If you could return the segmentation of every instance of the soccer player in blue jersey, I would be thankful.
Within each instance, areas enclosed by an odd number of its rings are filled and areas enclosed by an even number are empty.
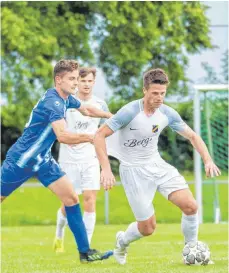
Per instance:
[[[126,264],[127,248],[130,243],[153,233],[156,227],[156,219],[152,203],[156,191],[160,192],[164,197],[181,209],[182,213],[181,225],[185,243],[198,240],[198,225],[197,204],[183,176],[180,175],[177,169],[165,162],[160,156],[157,145],[159,136],[163,129],[167,126],[189,140],[193,146],[200,154],[204,162],[207,176],[220,175],[220,171],[213,161],[203,140],[184,122],[176,111],[163,103],[167,87],[169,83],[168,77],[164,71],[160,69],[153,69],[145,73],[143,80],[144,84],[143,88],[144,98],[129,103],[122,108],[112,117],[97,131],[94,142],[98,158],[102,167],[101,176],[101,180],[106,190],[112,188],[115,180],[111,170],[107,154],[108,153],[120,160],[120,177],[129,203],[136,219],[136,221],[130,224],[126,231],[119,231],[116,235],[116,245],[114,251],[114,256],[119,264]],[[106,148],[105,139],[108,135],[107,144]]]
[[[69,108],[76,108],[84,115],[93,117],[110,118],[112,114],[101,110],[89,105],[82,106],[80,102],[72,96],[76,92],[76,88],[78,83],[79,69],[78,63],[73,60],[61,60],[54,66],[54,76],[55,88],[48,89],[33,109],[28,122],[25,127],[23,134],[9,150],[1,168],[1,202],[27,180],[32,177],[36,177],[44,186],[49,188],[64,204],[69,227],[74,235],[77,244],[81,262],[89,262],[106,259],[113,253],[109,251],[102,253],[94,249],[90,249],[85,226],[82,219],[78,196],[75,192],[71,183],[65,174],[51,155],[51,148],[56,138],[59,142],[71,145],[86,142],[93,142],[94,135],[90,134],[78,134],[69,132],[65,121],[66,111]]]

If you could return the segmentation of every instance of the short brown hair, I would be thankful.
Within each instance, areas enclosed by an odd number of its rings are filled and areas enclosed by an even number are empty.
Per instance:
[[[167,75],[164,70],[157,68],[156,69],[152,69],[144,73],[143,80],[143,84],[144,88],[148,89],[149,88],[151,84],[156,84],[167,85],[169,84],[169,80]]]
[[[93,75],[95,79],[96,76],[96,69],[94,68],[89,68],[91,67],[87,68],[83,67],[84,68],[80,68],[79,73],[79,77],[83,78],[90,74],[91,72]]]
[[[77,61],[73,60],[65,60],[63,59],[56,63],[56,64],[54,68],[54,80],[57,75],[62,74],[66,72],[71,72],[75,70],[78,70],[79,69],[79,65]]]

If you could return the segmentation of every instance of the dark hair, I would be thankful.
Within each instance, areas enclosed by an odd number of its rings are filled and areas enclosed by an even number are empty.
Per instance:
[[[164,70],[157,68],[156,69],[152,69],[144,73],[143,80],[143,84],[144,88],[148,89],[149,88],[151,84],[156,84],[167,85],[169,84],[169,80],[167,75]]]
[[[95,79],[96,76],[96,70],[97,69],[93,68],[88,67],[90,68],[86,68],[82,67],[84,68],[80,68],[79,73],[79,77],[83,78],[90,74],[91,72],[93,75]]]
[[[78,70],[79,69],[79,65],[77,61],[73,60],[65,60],[63,59],[56,63],[55,67],[54,68],[54,80],[57,75],[62,74],[65,72],[71,72],[75,70]]]

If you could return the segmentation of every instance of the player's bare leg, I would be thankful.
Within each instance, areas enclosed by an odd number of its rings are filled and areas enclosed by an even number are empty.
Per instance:
[[[48,188],[62,201],[65,206],[72,206],[79,203],[79,199],[77,194],[75,193],[72,185],[68,179],[66,175],[62,177],[49,185]]]
[[[199,225],[198,220],[198,216],[197,212],[198,208],[197,203],[189,189],[181,189],[183,190],[178,190],[171,193],[168,198],[171,202],[180,208],[183,213],[182,216],[181,227],[182,225],[182,231],[184,235],[185,241],[185,243],[192,241],[197,241],[198,239],[198,227]]]
[[[152,216],[148,219],[144,221],[138,221],[138,229],[140,233],[144,236],[147,236],[152,235],[156,228],[156,218],[154,214],[153,216]]]

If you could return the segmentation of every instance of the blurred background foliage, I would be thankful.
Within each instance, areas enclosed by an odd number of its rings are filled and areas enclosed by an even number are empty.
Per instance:
[[[163,68],[168,74],[171,82],[168,95],[177,95],[184,96],[189,93],[188,77],[185,73],[188,63],[187,55],[197,53],[204,49],[211,48],[209,22],[205,14],[207,7],[201,2],[143,2],[119,2],[115,1],[109,2],[49,2],[41,1],[21,2],[2,2],[2,57],[1,61],[2,71],[2,95],[6,101],[2,108],[2,156],[3,160],[8,149],[21,133],[32,109],[36,102],[45,90],[54,84],[52,72],[54,63],[62,58],[71,58],[76,59],[83,65],[95,65],[103,70],[107,80],[113,91],[113,97],[108,101],[110,110],[114,113],[122,106],[131,100],[142,97],[142,73],[148,69],[158,67]],[[176,157],[178,161],[178,168],[192,169],[192,147],[181,137],[177,135],[167,128],[161,136],[160,145],[163,158],[171,163],[171,158]],[[172,105],[181,115],[186,122],[192,127],[193,123],[192,118],[192,101]],[[206,71],[206,79],[209,84],[209,76],[213,81],[217,80],[213,69],[204,63]],[[226,53],[222,64],[223,74],[227,75],[227,58]],[[53,151],[56,157],[58,150],[58,145],[55,145]],[[168,146],[169,142],[173,144]]]
[[[196,53],[203,49],[212,47],[209,36],[209,23],[204,13],[207,8],[200,2],[143,2],[119,2],[115,1],[109,2],[49,2],[41,1],[21,2],[2,2],[2,92],[8,103],[2,107],[2,125],[15,127],[22,130],[32,108],[39,96],[48,88],[53,85],[52,72],[54,62],[62,58],[73,58],[85,65],[97,65],[104,71],[107,80],[113,90],[117,100],[128,101],[138,93],[143,71],[153,67],[161,67],[167,71],[171,80],[170,92],[187,94],[187,77],[185,73],[188,62],[187,53]]]

